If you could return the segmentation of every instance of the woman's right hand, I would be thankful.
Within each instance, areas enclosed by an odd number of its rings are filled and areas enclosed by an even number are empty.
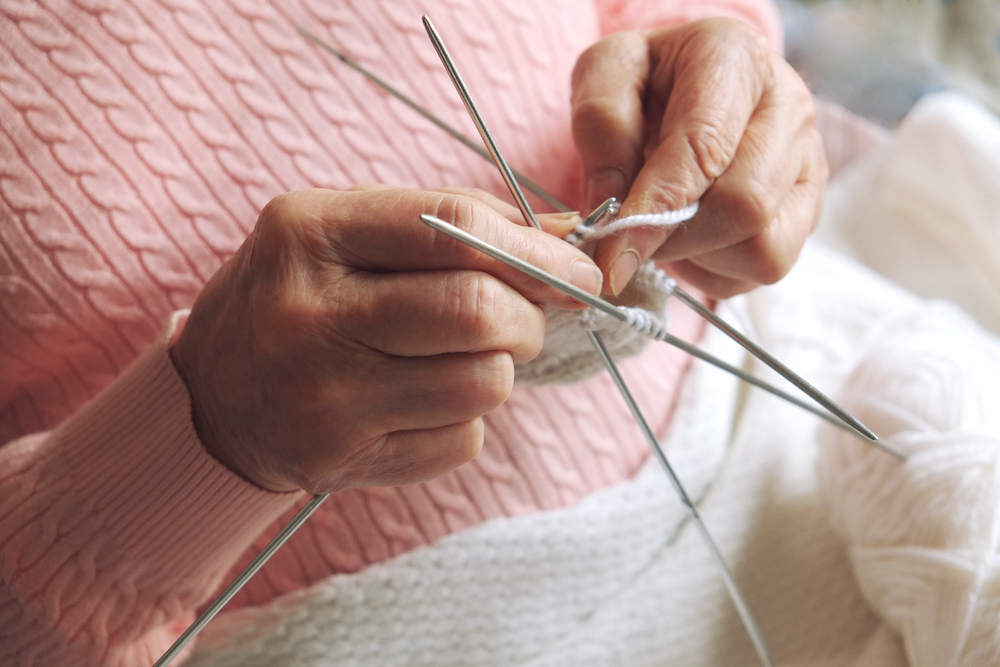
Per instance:
[[[484,438],[481,416],[506,400],[513,383],[513,363],[528,360],[540,352],[546,321],[539,304],[578,309],[580,303],[425,226],[418,216],[432,213],[597,295],[602,275],[590,259],[558,238],[510,221],[519,218],[512,208],[479,192],[462,194],[369,187],[344,192],[315,190],[280,195],[266,206],[252,235],[205,286],[170,353],[191,394],[194,424],[208,451],[231,469],[261,487],[275,491],[331,492],[354,486],[407,484],[425,481],[457,468],[477,454]]]

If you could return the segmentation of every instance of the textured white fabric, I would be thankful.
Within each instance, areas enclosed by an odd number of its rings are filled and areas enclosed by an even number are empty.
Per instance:
[[[526,386],[578,382],[604,371],[605,367],[585,332],[589,330],[599,333],[605,346],[614,359],[618,361],[640,353],[650,341],[649,331],[640,326],[632,326],[592,308],[582,312],[547,308],[546,336],[542,351],[533,360],[515,365],[516,383]],[[665,274],[650,261],[641,266],[633,280],[618,301],[632,310],[635,314],[655,323],[653,329],[666,331],[669,326],[668,301],[671,293],[667,287]]]
[[[956,93],[941,93],[925,97],[904,120],[890,145],[856,166],[828,188],[824,216],[818,234],[827,243],[860,259],[883,275],[922,296],[952,300],[997,334],[1000,330],[1000,130],[996,116],[967,97]]]
[[[950,306],[922,301],[851,261],[811,243],[788,279],[729,303],[725,316],[741,323],[766,348],[869,422],[891,445],[913,453],[905,464],[758,390],[746,391],[714,368],[696,365],[664,444],[751,604],[777,664],[792,667],[982,666],[1000,663],[1000,581],[995,566],[1000,528],[1000,342]],[[353,575],[336,577],[261,607],[230,613],[208,627],[190,664],[199,667],[369,665],[691,666],[759,664],[711,561],[661,472],[653,462],[634,479],[563,510],[487,523]],[[738,364],[747,363],[740,349],[712,332],[705,341],[709,349]],[[961,198],[964,192],[927,187],[920,196]],[[963,225],[963,217],[941,216],[940,224]],[[909,261],[919,264],[929,258],[911,254]]]
[[[623,322],[593,308],[588,309],[582,313],[549,308],[546,312],[547,321],[546,338],[542,351],[536,358],[516,366],[516,382],[526,386],[578,382],[605,370],[604,365],[588,338],[579,334],[587,330],[599,333],[607,350],[616,361],[635,355],[642,351],[650,339],[661,340],[669,331],[668,301],[677,283],[648,260],[638,269],[634,278],[615,302],[621,305],[628,319]],[[692,218],[698,211],[698,201],[679,210],[656,214],[636,215],[613,219],[609,215],[593,227],[579,226],[565,239],[588,251],[592,250],[596,241],[619,231],[636,227],[672,228]]]
[[[191,664],[199,666],[319,665],[753,665],[756,660],[712,563],[660,470],[652,462],[637,478],[562,511],[488,523],[354,575],[338,577],[264,607],[227,614],[208,627]],[[777,659],[788,665],[852,664],[866,650],[900,656],[900,647],[891,633],[877,632],[878,623],[853,585],[847,555],[826,522],[814,479],[816,418],[757,391],[743,395],[734,379],[713,368],[698,364],[681,402],[665,445],[741,584]],[[863,320],[891,318],[919,304],[864,273],[855,281],[852,265],[811,250],[793,279],[738,303],[765,345],[827,390],[835,390],[856,361],[870,330]],[[738,365],[744,362],[743,352],[720,334],[709,334],[706,345]],[[833,272],[843,277],[836,283],[822,280]],[[853,293],[864,287],[860,303]]]

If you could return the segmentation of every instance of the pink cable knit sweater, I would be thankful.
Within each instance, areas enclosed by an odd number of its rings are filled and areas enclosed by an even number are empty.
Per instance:
[[[341,47],[471,134],[468,120],[421,29],[419,14],[430,13],[449,43],[511,161],[566,201],[578,201],[578,170],[568,128],[568,76],[578,52],[606,33],[718,14],[741,17],[780,41],[776,13],[762,0],[631,0],[476,3],[453,0],[231,0],[201,4],[191,0],[0,0],[0,665],[149,665],[303,501],[302,494],[272,494],[249,485],[206,454],[192,429],[187,392],[168,359],[171,313],[190,306],[204,282],[245,238],[266,200],[283,191],[313,186],[341,188],[368,181],[425,188],[459,183],[503,192],[493,168],[299,37],[293,26],[306,27]],[[330,575],[359,569],[488,519],[558,508],[629,477],[646,457],[646,448],[608,378],[600,377],[574,386],[519,390],[487,419],[487,444],[478,459],[446,477],[418,487],[355,489],[336,495],[241,593],[232,606],[260,604]],[[657,430],[665,430],[686,360],[665,346],[655,345],[624,369]],[[683,315],[674,322],[684,334],[697,336],[698,324]]]

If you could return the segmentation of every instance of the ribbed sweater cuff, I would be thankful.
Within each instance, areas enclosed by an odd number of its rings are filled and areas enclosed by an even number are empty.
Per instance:
[[[176,315],[169,330],[105,390],[45,439],[35,443],[33,479],[38,480],[24,499],[26,524],[20,535],[37,538],[24,551],[49,552],[29,565],[24,558],[13,574],[23,594],[42,593],[66,565],[89,569],[79,561],[100,562],[106,569],[96,575],[98,589],[120,578],[131,578],[143,598],[171,598],[175,593],[155,588],[177,586],[188,591],[213,584],[260,533],[292,505],[300,494],[274,494],[248,483],[215,460],[201,445],[192,423],[189,393],[169,358],[168,345],[181,314]]]

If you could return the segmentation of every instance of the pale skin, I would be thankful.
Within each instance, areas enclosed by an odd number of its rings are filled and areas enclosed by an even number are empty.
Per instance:
[[[617,33],[597,43],[582,55],[573,74],[573,134],[584,164],[587,205],[593,207],[611,195],[624,200],[622,215],[675,210],[700,199],[700,211],[691,222],[675,232],[641,231],[610,239],[601,245],[595,258],[606,272],[606,292],[618,293],[631,277],[637,264],[653,256],[668,265],[672,274],[716,297],[728,297],[777,280],[786,274],[818,220],[828,171],[821,140],[815,126],[815,106],[806,85],[763,36],[738,20],[712,19],[654,31]]]
[[[273,491],[333,492],[354,486],[417,484],[453,470],[475,457],[483,443],[483,415],[504,403],[512,388],[514,363],[534,358],[544,341],[544,307],[579,308],[581,304],[422,225],[419,214],[434,214],[594,294],[620,291],[640,262],[655,256],[674,274],[713,296],[726,297],[778,279],[789,269],[818,218],[826,169],[811,97],[799,77],[758,33],[736,21],[712,20],[647,32],[617,33],[583,53],[573,74],[573,132],[583,163],[588,207],[612,195],[624,198],[623,214],[672,210],[700,199],[697,218],[675,233],[636,231],[602,241],[593,260],[560,239],[575,223],[564,216],[540,216],[545,232],[526,227],[514,208],[477,191],[415,191],[373,186],[342,192],[315,190],[279,196],[265,208],[252,235],[205,287],[170,354],[190,392],[196,430],[208,450],[224,464],[253,483]]]

